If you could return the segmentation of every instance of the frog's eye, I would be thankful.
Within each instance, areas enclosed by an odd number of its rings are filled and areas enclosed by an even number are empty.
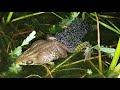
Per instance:
[[[25,63],[29,65],[33,64],[33,61],[32,60],[29,60]]]

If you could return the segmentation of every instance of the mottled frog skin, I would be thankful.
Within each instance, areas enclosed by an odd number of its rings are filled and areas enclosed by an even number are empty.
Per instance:
[[[16,63],[22,65],[40,65],[48,63],[59,58],[66,58],[67,56],[67,52],[70,52],[67,47],[54,39],[52,40],[51,38],[47,40],[39,40],[33,43],[29,49],[25,51],[22,55],[17,58]]]

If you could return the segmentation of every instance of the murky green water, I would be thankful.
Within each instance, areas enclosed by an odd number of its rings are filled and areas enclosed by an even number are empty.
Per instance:
[[[60,32],[63,30],[59,25],[59,23],[63,20],[51,13],[46,13],[30,17],[19,20],[15,22],[11,22],[12,20],[13,19],[22,16],[30,14],[35,12],[15,12],[12,17],[10,23],[4,23],[1,21],[0,24],[0,77],[3,78],[12,78],[10,77],[19,78],[24,78],[26,77],[41,78],[39,77],[48,78],[52,77],[57,78],[82,78],[80,77],[87,78],[97,78],[101,77],[99,73],[95,68],[99,68],[98,58],[96,58],[98,55],[98,51],[96,50],[93,51],[92,54],[93,59],[90,59],[91,61],[95,66],[95,67],[92,65],[89,60],[84,61],[71,65],[64,67],[65,64],[70,64],[84,59],[83,52],[78,53],[68,61],[56,69],[52,73],[51,70],[52,70],[67,59],[68,58],[63,59],[55,60],[55,66],[49,66],[48,64],[47,69],[48,67],[49,71],[44,67],[40,65],[36,66],[21,66],[21,71],[17,73],[10,72],[9,69],[9,68],[14,61],[15,63],[16,58],[10,58],[10,57],[9,53],[22,43],[25,38],[34,30],[37,32],[36,37],[35,39],[30,42],[30,44],[23,47],[23,51],[24,51],[29,48],[30,45],[35,41],[41,39],[46,39],[46,37],[48,34],[55,35],[55,33]],[[100,39],[101,45],[105,45],[104,46],[116,48],[117,42],[118,42],[119,34],[106,28],[101,25],[100,26]],[[89,41],[92,46],[97,45],[97,30],[95,29],[93,30],[92,30],[87,34],[83,40],[84,41]],[[103,73],[105,76],[105,73],[108,69],[109,68],[109,64],[111,61],[107,54],[102,52],[102,58],[103,64],[102,62],[103,68]],[[68,12],[55,12],[55,13],[63,18],[66,18],[70,16],[70,13]],[[120,13],[114,12],[115,13],[109,12],[105,12],[103,13],[99,13],[97,14],[111,15],[119,18]],[[96,25],[96,22],[93,20],[86,14],[85,20],[86,19],[90,25]],[[108,20],[110,20],[119,28],[120,19],[113,19],[112,18]],[[2,13],[0,14],[1,20],[2,20],[4,17],[5,21],[9,13],[5,12],[7,13]],[[53,31],[50,31],[50,28],[54,25],[58,28]],[[92,72],[92,74],[88,74],[87,72],[89,68]],[[100,17],[101,19],[105,21],[106,19],[107,18]],[[81,14],[77,17],[80,18],[82,17],[82,14]],[[73,54],[69,54],[68,57],[71,55]],[[47,74],[51,74],[52,75],[47,75]]]

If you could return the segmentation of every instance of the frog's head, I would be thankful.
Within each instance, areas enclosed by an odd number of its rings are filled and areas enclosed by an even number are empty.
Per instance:
[[[43,40],[39,40],[35,42],[30,46],[32,47],[29,48],[21,55],[16,59],[16,63],[20,65],[34,65],[38,63],[38,62],[37,58],[39,57],[39,52],[40,54],[41,50],[39,50],[45,46],[42,46],[42,44],[45,45],[43,44],[47,42]]]
[[[16,63],[20,65],[34,65],[38,62],[36,62],[36,57],[31,55],[32,56],[30,56],[26,54],[23,54],[16,59]]]

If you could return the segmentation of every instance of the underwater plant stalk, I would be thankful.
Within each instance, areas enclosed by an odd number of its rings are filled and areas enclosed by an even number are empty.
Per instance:
[[[46,12],[36,12],[38,13],[34,13],[32,14],[26,15],[13,19],[12,22],[13,22],[26,18],[37,15],[45,13]]]
[[[51,73],[57,69],[58,68],[69,60],[74,56],[77,54],[72,54],[71,56],[61,63],[53,69],[52,68]]]
[[[62,65],[68,61],[74,56],[77,55],[75,53],[73,54],[64,61],[58,65],[50,71],[52,73],[53,72]],[[50,74],[45,75],[48,76]]]
[[[106,78],[101,71],[98,70],[92,62],[92,61],[89,60],[89,61],[91,64],[98,72],[103,78]]]
[[[120,32],[116,29],[105,23],[99,20],[99,23],[103,26],[117,33],[118,34],[120,34]],[[90,16],[90,15],[86,13],[89,17],[95,21],[97,20],[92,17],[93,16],[95,16],[93,15],[95,14],[91,13],[92,16]]]
[[[97,23],[97,27],[98,37],[98,45],[99,51],[98,49],[99,62],[99,69],[102,73],[102,61],[101,57],[100,44],[100,34],[99,25],[99,21],[96,13],[95,11]]]
[[[116,66],[120,56],[120,39],[119,37],[118,45],[117,45],[115,53],[111,63],[108,71],[108,76],[109,74],[115,67]]]
[[[55,13],[53,12],[51,12],[52,14],[63,20],[63,18]]]

